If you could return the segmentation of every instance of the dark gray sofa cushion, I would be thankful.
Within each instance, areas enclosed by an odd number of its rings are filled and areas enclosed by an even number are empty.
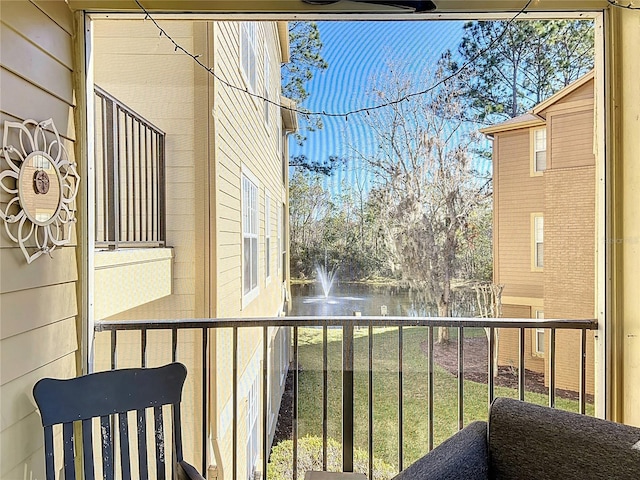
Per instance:
[[[463,479],[468,480],[488,480],[487,447],[487,423],[479,421],[469,425],[434,449],[429,455],[424,456],[394,478],[394,480],[436,479],[445,480]]]
[[[576,414],[530,404],[511,399],[497,398],[491,407],[489,422],[489,458],[491,478],[499,480],[541,480],[550,479],[569,480],[578,479],[582,480],[599,479],[640,480],[640,450],[632,448],[640,439],[640,429]]]

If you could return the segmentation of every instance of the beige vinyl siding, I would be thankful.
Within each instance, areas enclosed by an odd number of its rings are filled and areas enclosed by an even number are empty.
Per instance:
[[[6,236],[5,228],[0,228],[0,365],[0,478],[44,478],[43,432],[39,416],[31,399],[31,390],[38,379],[47,376],[66,378],[76,375],[79,330],[77,288],[78,272],[75,228],[72,233],[71,244],[55,250],[50,258],[44,255],[28,266],[17,245]],[[0,121],[22,122],[25,118],[40,121],[52,118],[63,139],[70,160],[74,162],[74,97],[72,77],[73,73],[73,17],[64,1],[23,1],[2,2],[0,21]],[[9,198],[2,194],[0,201],[5,205]]]
[[[176,53],[168,39],[159,36],[153,23],[140,20],[94,21],[94,82],[165,132],[166,168],[166,244],[174,250],[172,295],[124,312],[112,318],[122,319],[167,318],[193,318],[196,310],[195,289],[196,279],[195,256],[196,248],[195,192],[196,174],[195,143],[195,79],[193,62],[187,57]],[[190,51],[194,47],[194,23],[186,21],[162,20],[161,24],[174,39]]]
[[[196,150],[198,142],[207,142],[196,133],[196,90],[201,86],[195,74],[192,59],[175,52],[167,38],[161,37],[152,23],[140,20],[94,21],[94,82],[165,132],[165,190],[166,245],[174,250],[171,274],[172,294],[115,315],[109,319],[185,319],[203,315],[203,305],[197,303],[196,294],[199,285],[204,285],[202,265],[196,266],[198,253],[203,247],[198,243],[205,225],[196,221],[197,203],[202,201],[202,190],[198,188],[196,173],[199,158]],[[186,365],[189,373],[183,394],[183,410],[190,420],[183,430],[185,454],[192,464],[199,465],[201,432],[203,427],[199,413],[201,409],[202,341],[201,332],[184,331],[179,334],[179,360]],[[127,332],[118,334],[118,367],[140,366],[140,334]],[[147,365],[152,366],[171,362],[171,336],[164,331],[148,335]],[[192,50],[202,32],[191,21],[160,20],[162,27],[187,49]],[[96,335],[95,369],[100,370],[110,368],[109,335]]]
[[[543,176],[530,177],[529,132],[528,128],[509,132],[496,134],[494,144],[500,153],[497,159],[497,174],[495,179],[497,222],[497,237],[495,247],[498,268],[495,273],[495,282],[504,285],[503,296],[532,297],[543,297],[543,279],[541,273],[531,271],[532,259],[531,212],[544,212],[544,183]]]
[[[556,169],[595,165],[593,138],[594,127],[593,123],[593,110],[564,113],[555,113],[549,116],[550,129],[553,133],[550,144],[551,156],[553,161],[552,168]]]
[[[281,175],[281,160],[278,150],[276,116],[272,112],[272,121],[265,127],[263,102],[238,91],[221,87],[216,90],[215,114],[216,128],[215,141],[219,175],[217,205],[219,220],[217,233],[219,253],[218,277],[219,297],[218,313],[222,317],[235,315],[250,316],[275,314],[280,306],[280,282],[265,283],[264,214],[265,190],[271,192],[273,205],[279,205],[283,189]],[[258,262],[258,284],[261,294],[242,309],[242,270],[240,181],[243,168],[258,180],[259,239]],[[212,27],[214,31],[215,54],[217,73],[232,83],[245,85],[239,62],[239,24],[232,22],[218,22]],[[269,49],[268,56],[273,64],[269,71],[272,77],[269,82],[272,86],[279,84],[279,70],[273,66],[279,65],[280,55],[276,26],[273,22],[259,23],[257,31],[258,38],[256,56],[258,62],[257,75],[258,90],[262,90],[264,79],[264,47]],[[275,209],[272,205],[272,225],[276,224]],[[272,257],[276,256],[276,250],[272,248]]]

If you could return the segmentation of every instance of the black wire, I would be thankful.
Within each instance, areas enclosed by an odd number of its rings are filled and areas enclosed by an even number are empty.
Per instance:
[[[633,2],[631,2],[625,5],[621,4],[616,0],[607,0],[608,3],[612,6],[625,9],[634,10],[640,10],[640,6],[635,6],[634,7]]]
[[[174,51],[180,51],[190,57],[201,67],[221,83],[231,89],[236,90],[285,110],[298,114],[309,116],[344,117],[348,121],[348,116],[377,110],[399,104],[414,97],[427,94],[441,85],[459,75],[483,55],[501,41],[512,23],[525,12],[533,0],[529,0],[513,17],[509,19],[501,33],[484,48],[479,50],[476,54],[459,67],[456,71],[423,90],[408,94],[399,99],[368,107],[364,107],[345,112],[310,111],[286,106],[243,88],[226,81],[214,72],[213,68],[206,65],[199,59],[200,55],[194,55],[176,42],[157,22],[139,1],[135,0],[136,4],[145,13],[145,19],[150,19],[159,31],[160,36],[165,36],[174,46]],[[612,0],[607,0],[611,4],[619,7],[628,8],[617,4]]]

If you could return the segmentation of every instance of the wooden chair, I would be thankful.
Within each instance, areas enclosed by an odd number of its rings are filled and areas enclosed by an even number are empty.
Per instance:
[[[155,458],[156,479],[165,479],[166,459],[172,459],[170,478],[204,480],[194,467],[183,461],[180,412],[181,393],[187,373],[185,366],[179,363],[173,363],[159,368],[138,368],[107,371],[65,380],[45,378],[36,383],[33,393],[41,414],[44,431],[47,480],[55,480],[54,435],[54,425],[62,425],[62,446],[65,480],[76,479],[76,452],[73,444],[80,441],[82,453],[81,462],[85,479],[92,480],[96,477],[94,466],[94,443],[97,453],[101,452],[103,479],[110,480],[116,478],[131,479],[130,438],[137,434],[138,473],[135,478],[149,479],[148,457]],[[170,405],[171,414],[172,436],[173,446],[165,445],[163,405]],[[153,409],[153,431],[147,434],[147,409]],[[131,432],[127,412],[135,412],[135,432]],[[147,446],[149,436],[155,438],[155,449],[148,453]],[[121,472],[115,473],[116,455],[119,455]],[[81,438],[75,438],[80,428],[74,428],[74,421],[81,423]],[[119,432],[116,442],[112,427]],[[172,455],[168,454],[167,448],[172,448]]]

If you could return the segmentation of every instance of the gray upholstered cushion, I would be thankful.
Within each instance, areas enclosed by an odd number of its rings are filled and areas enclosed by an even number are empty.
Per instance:
[[[487,455],[487,445],[486,441],[487,431],[486,422],[474,422],[463,429],[413,464],[393,479],[396,480],[484,480],[488,480]]]
[[[491,476],[498,480],[556,479],[565,480],[614,479],[640,480],[640,450],[632,448],[640,439],[640,429],[576,414],[530,404],[511,399],[499,398],[492,404],[489,421],[489,456]]]

